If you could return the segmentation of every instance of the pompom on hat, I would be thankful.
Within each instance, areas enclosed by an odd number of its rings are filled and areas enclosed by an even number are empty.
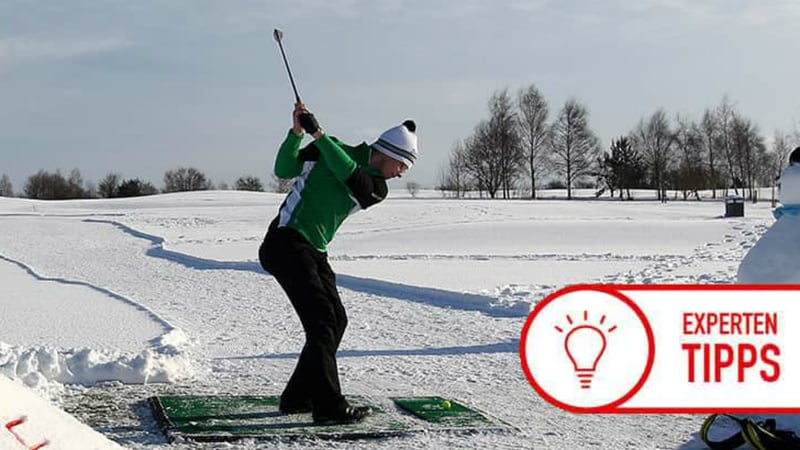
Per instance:
[[[789,160],[790,165],[796,165],[800,164],[800,146],[798,146],[792,151],[790,155]]]
[[[371,147],[381,153],[405,164],[407,168],[411,168],[416,160],[418,155],[417,145],[416,126],[413,120],[406,120],[402,124],[386,130]]]

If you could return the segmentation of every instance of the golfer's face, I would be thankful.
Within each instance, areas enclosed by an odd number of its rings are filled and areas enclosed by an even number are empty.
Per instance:
[[[388,179],[397,177],[398,178],[402,177],[404,173],[407,169],[407,166],[403,163],[387,157],[387,161],[384,166],[383,175]]]

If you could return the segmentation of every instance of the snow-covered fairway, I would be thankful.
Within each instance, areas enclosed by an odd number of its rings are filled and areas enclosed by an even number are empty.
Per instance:
[[[369,395],[439,395],[460,399],[519,427],[517,434],[433,435],[359,442],[240,443],[235,447],[478,448],[604,449],[701,448],[696,435],[703,417],[686,415],[575,416],[557,409],[540,400],[523,376],[517,351],[521,328],[533,304],[569,283],[732,283],[743,255],[773,221],[767,202],[747,206],[746,218],[723,219],[721,202],[499,201],[396,197],[347,221],[329,251],[350,321],[341,347],[339,363],[345,393]],[[283,197],[276,194],[236,192],[197,192],[132,199],[50,202],[0,198],[0,308],[0,372],[16,378],[50,396],[109,437],[130,448],[221,448],[213,445],[165,444],[141,401],[155,393],[280,393],[303,343],[300,324],[278,284],[256,262],[258,246]],[[169,384],[96,383],[104,380]],[[75,382],[93,385],[87,388],[61,384]]]

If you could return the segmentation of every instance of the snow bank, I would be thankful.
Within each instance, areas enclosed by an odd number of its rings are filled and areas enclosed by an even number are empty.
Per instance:
[[[554,286],[550,285],[524,285],[511,284],[499,287],[491,291],[483,291],[488,295],[496,299],[491,306],[505,309],[511,311],[515,311],[520,314],[520,317],[527,317],[536,305],[547,295],[558,289]]]
[[[178,328],[150,342],[152,346],[137,354],[87,348],[63,350],[48,346],[25,348],[18,346],[13,346],[0,342],[0,374],[20,380],[28,387],[44,390],[52,388],[52,383],[91,385],[106,381],[117,381],[128,384],[161,383],[170,383],[180,380],[193,377],[196,372],[193,364],[185,350],[188,344],[185,334]]]
[[[0,438],[0,448],[7,450],[22,450],[32,448],[71,450],[83,450],[122,449],[119,445],[101,435],[65,412],[51,405],[24,387],[0,375]]]

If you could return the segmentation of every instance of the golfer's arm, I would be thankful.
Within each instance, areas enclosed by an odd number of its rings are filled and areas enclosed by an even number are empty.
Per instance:
[[[286,138],[281,145],[278,151],[275,162],[274,172],[277,177],[283,179],[290,179],[298,176],[302,172],[303,164],[298,158],[300,146],[302,139],[302,135],[298,136],[294,132],[290,130]]]
[[[319,148],[321,157],[324,162],[333,173],[336,178],[342,182],[346,182],[356,169],[357,165],[353,159],[337,144],[331,138],[326,135],[321,135],[316,139],[315,144]]]
[[[315,144],[320,150],[321,157],[337,178],[348,187],[353,197],[361,208],[365,209],[385,199],[389,190],[384,180],[379,177],[373,177],[364,172],[355,162],[335,141],[324,135],[317,135]]]
[[[388,189],[386,182],[383,178],[375,176],[371,176],[360,168],[357,168],[345,183],[351,192],[352,198],[356,200],[361,209],[366,209],[382,201],[387,197]]]

